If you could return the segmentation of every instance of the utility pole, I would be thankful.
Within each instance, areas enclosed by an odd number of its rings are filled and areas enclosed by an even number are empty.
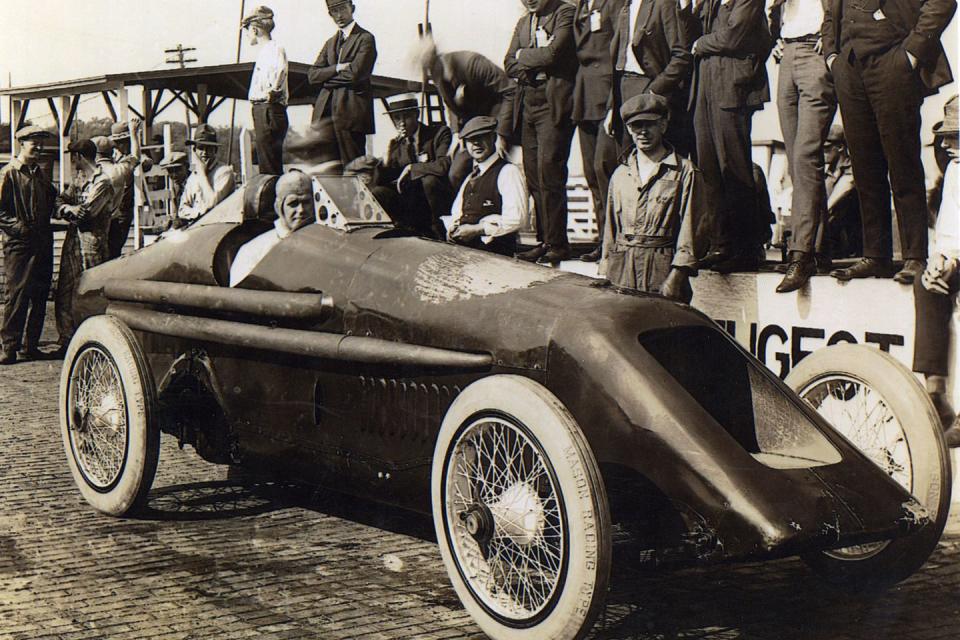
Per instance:
[[[180,68],[185,68],[187,63],[197,62],[197,58],[185,58],[185,54],[188,52],[197,50],[193,47],[184,47],[179,42],[175,48],[165,49],[164,52],[168,54],[165,60],[166,64],[178,64]]]

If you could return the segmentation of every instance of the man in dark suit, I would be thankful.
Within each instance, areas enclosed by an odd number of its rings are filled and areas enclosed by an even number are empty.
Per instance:
[[[506,156],[513,131],[513,113],[516,85],[500,67],[480,54],[469,51],[456,51],[439,54],[432,37],[426,36],[421,41],[420,60],[422,68],[437,88],[445,107],[453,137],[450,149],[450,157],[438,159],[438,165],[445,162],[452,189],[456,192],[471,169],[473,160],[460,143],[459,134],[464,124],[476,117],[487,116],[495,118],[498,123],[497,128],[496,149],[500,155]]]
[[[653,93],[667,99],[670,106],[670,121],[666,141],[681,154],[689,155],[691,145],[687,114],[688,90],[693,64],[689,35],[681,23],[678,6],[676,0],[627,0],[617,16],[611,51],[613,57],[614,79],[608,101],[607,127],[619,142],[621,152],[633,143],[619,116],[620,107],[629,99],[643,93]]]
[[[528,187],[534,198],[539,246],[518,256],[529,261],[538,260],[555,264],[568,257],[570,251],[567,236],[567,165],[574,129],[572,120],[573,90],[578,66],[574,48],[573,26],[575,9],[561,0],[522,0],[529,12],[517,22],[504,64],[507,74],[518,81],[519,87],[514,110],[514,122],[520,122],[524,172]]]
[[[319,130],[323,119],[332,118],[334,132],[343,166],[364,153],[367,134],[374,134],[373,97],[370,78],[377,56],[375,37],[356,23],[354,17],[355,6],[350,0],[326,0],[329,13],[339,29],[337,33],[327,41],[308,73],[308,79],[311,84],[320,86],[312,117],[312,125]]]
[[[831,275],[842,280],[867,277],[889,277],[892,273],[891,185],[896,208],[904,266],[894,277],[900,283],[911,283],[923,271],[927,253],[926,203],[920,139],[920,108],[924,98],[953,79],[939,38],[956,10],[956,0],[830,0],[826,6],[822,31],[826,61],[834,80],[859,197],[863,228],[864,258],[848,268],[834,270]]]
[[[451,145],[452,133],[446,125],[428,125],[419,121],[419,102],[416,94],[402,94],[389,101],[387,110],[399,134],[389,142],[381,178],[386,182],[394,182],[399,198],[399,215],[405,224],[424,236],[442,238],[440,216],[449,214],[454,195],[443,162],[437,161],[446,158]]]
[[[753,170],[751,136],[753,114],[770,98],[765,62],[770,50],[771,39],[762,0],[704,0],[697,8],[703,34],[692,44],[692,52],[697,62],[692,93],[697,159],[713,206],[710,239],[711,251],[702,264],[723,272],[754,269],[762,260],[763,244],[770,236],[769,220],[758,208]]]
[[[597,248],[581,257],[582,261],[595,262],[600,259],[604,221],[604,214],[609,178],[616,163],[617,149],[613,139],[603,130],[603,122],[608,110],[608,104],[612,86],[613,67],[610,50],[616,24],[624,0],[578,0],[573,28],[579,66],[574,89],[573,119],[577,126],[584,174],[591,192],[598,228],[601,232]]]

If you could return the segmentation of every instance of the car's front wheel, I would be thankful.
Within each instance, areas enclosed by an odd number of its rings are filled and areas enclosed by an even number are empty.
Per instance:
[[[434,522],[443,560],[459,598],[484,632],[494,639],[574,639],[588,632],[605,599],[611,561],[610,515],[605,489],[594,457],[578,425],[559,400],[538,383],[519,376],[496,375],[472,383],[457,398],[445,416],[435,449],[432,470],[432,494]]]
[[[858,590],[884,588],[906,578],[922,566],[936,546],[944,529],[950,502],[951,478],[949,458],[936,412],[922,387],[912,373],[890,355],[864,345],[838,345],[819,350],[803,359],[787,378],[786,383],[885,472],[913,494],[926,510],[930,522],[912,534],[892,541],[861,545],[805,555],[804,560],[821,576],[839,586]]]
[[[61,376],[59,399],[61,435],[72,475],[83,497],[97,510],[116,516],[122,516],[142,505],[152,484],[158,462],[160,434],[155,418],[155,389],[152,375],[134,335],[123,323],[109,316],[94,316],[82,324],[70,342]]]

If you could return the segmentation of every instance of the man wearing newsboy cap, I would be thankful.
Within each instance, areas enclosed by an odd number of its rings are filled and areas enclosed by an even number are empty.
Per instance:
[[[53,267],[53,238],[50,221],[55,206],[56,190],[38,164],[45,141],[54,136],[33,124],[17,131],[15,135],[20,144],[19,154],[0,171],[0,231],[3,235],[3,264],[6,280],[2,329],[0,335],[2,342],[1,364],[11,364],[17,361],[17,352],[22,348],[26,358],[35,358],[41,356],[38,345],[42,330]]]
[[[181,222],[191,223],[212,209],[234,191],[235,177],[232,166],[220,162],[217,156],[219,144],[216,130],[208,124],[202,123],[196,127],[193,138],[186,141],[186,145],[194,147],[194,155],[193,170],[185,184],[178,213]]]
[[[350,0],[326,0],[329,14],[337,26],[337,33],[326,42],[308,73],[308,81],[320,89],[314,105],[312,120],[313,128],[320,128],[324,119],[331,118],[341,160],[344,166],[365,152],[366,135],[374,133],[373,96],[371,85],[371,75],[377,56],[376,42],[372,34],[358,25],[354,19],[355,6]]]
[[[669,105],[666,98],[647,92],[631,98],[621,106],[620,115],[636,147],[614,172],[610,184],[604,228],[600,272],[616,285],[651,292],[658,292],[667,297],[688,302],[693,295],[687,278],[696,274],[697,256],[695,246],[696,216],[706,209],[702,179],[694,165],[663,142],[668,123]]]
[[[460,131],[460,136],[473,161],[472,171],[461,187],[452,207],[451,222],[447,237],[451,242],[508,256],[513,255],[520,226],[526,218],[529,197],[519,168],[505,160],[497,153],[496,146],[498,127],[497,119],[487,116],[479,116],[468,121]]]
[[[250,44],[260,48],[252,75],[247,99],[251,102],[259,172],[263,174],[279,175],[283,173],[282,156],[283,144],[288,128],[287,105],[289,96],[288,83],[288,60],[284,49],[271,37],[275,26],[273,10],[265,6],[257,6],[253,12],[243,18],[241,28],[248,31]]]

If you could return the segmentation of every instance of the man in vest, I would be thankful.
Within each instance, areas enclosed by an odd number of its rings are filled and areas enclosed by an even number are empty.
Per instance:
[[[473,160],[473,169],[461,187],[452,207],[452,220],[447,236],[451,242],[511,257],[516,249],[517,233],[527,214],[528,195],[519,168],[503,159],[496,151],[497,120],[491,117],[479,116],[471,120],[461,129],[460,136]]]

